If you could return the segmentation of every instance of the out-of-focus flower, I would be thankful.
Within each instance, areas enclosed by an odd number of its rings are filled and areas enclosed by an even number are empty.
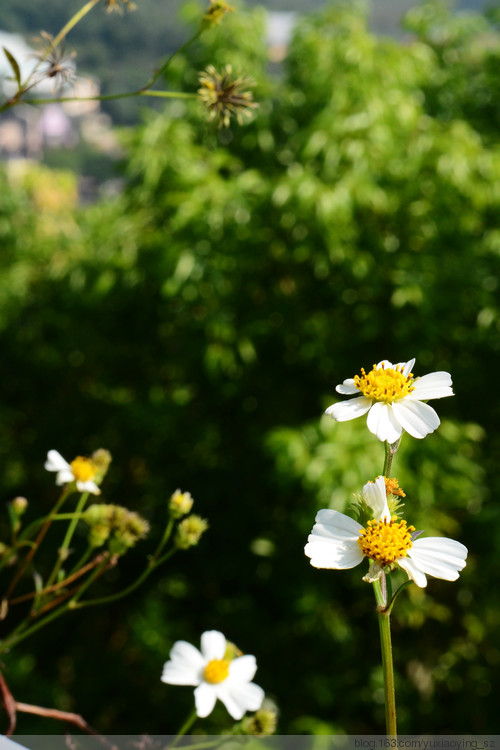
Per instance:
[[[175,542],[176,546],[181,549],[187,549],[192,546],[196,546],[204,532],[208,529],[208,522],[204,519],[197,515],[193,514],[181,521],[178,525],[176,533]]]
[[[222,0],[210,0],[210,4],[203,17],[202,22],[202,29],[210,28],[219,24],[226,13],[234,11],[234,8]]]
[[[97,473],[97,468],[90,458],[79,456],[69,463],[64,459],[58,451],[54,450],[49,450],[45,464],[45,469],[49,471],[57,472],[56,479],[56,485],[68,484],[74,481],[79,492],[88,492],[95,495],[99,495],[101,491],[94,480]]]
[[[91,460],[96,468],[96,475],[95,480],[97,484],[101,484],[107,472],[112,461],[111,453],[106,449],[100,448],[93,452],[91,456]]]
[[[226,65],[220,74],[213,65],[209,65],[199,76],[200,87],[198,90],[198,94],[203,104],[209,111],[209,119],[216,121],[219,127],[229,127],[231,116],[235,116],[239,124],[243,124],[244,118],[251,116],[251,111],[258,107],[257,103],[253,101],[253,92],[244,89],[254,85],[252,80],[247,77],[232,77],[232,65]]]
[[[54,93],[73,81],[75,77],[75,66],[73,60],[76,55],[75,51],[67,54],[66,55],[64,43],[60,43],[57,47],[54,47],[54,38],[48,32],[42,31],[37,41],[42,44],[42,47],[35,57],[40,63],[39,73],[42,77],[53,79],[54,87]]]
[[[261,707],[255,714],[244,717],[237,729],[240,734],[258,736],[268,736],[272,735],[276,732],[278,717],[278,711],[276,705],[266,697]]]
[[[407,526],[406,521],[391,516],[387,502],[387,496],[384,477],[380,476],[374,483],[370,482],[363,487],[363,500],[373,511],[374,519],[368,521],[364,527],[350,517],[331,509],[320,510],[316,516],[315,523],[305,548],[305,555],[311,558],[311,565],[317,568],[332,569],[348,569],[357,566],[365,557],[371,560],[370,569],[365,581],[375,581],[387,567],[391,569],[393,565],[400,567],[420,587],[425,587],[427,583],[426,574],[449,581],[456,580],[466,563],[467,548],[459,542],[448,538],[434,537],[415,539],[414,526]]]
[[[345,381],[336,387],[337,392],[344,395],[358,395],[358,397],[331,405],[325,412],[338,421],[347,421],[368,413],[367,420],[368,429],[380,440],[393,444],[400,438],[403,430],[416,438],[422,438],[436,429],[441,423],[435,410],[422,401],[453,396],[451,374],[442,371],[415,378],[411,371],[416,359],[394,365],[386,359],[374,365],[372,370],[367,373],[361,368],[361,375]]]
[[[230,715],[239,721],[247,711],[256,711],[260,708],[264,698],[264,692],[261,687],[251,682],[255,674],[257,666],[255,656],[245,655],[228,660],[225,637],[221,632],[212,630],[204,632],[201,637],[201,651],[185,641],[177,641],[172,647],[169,660],[164,665],[161,681],[169,684],[197,686],[194,692],[196,711],[197,715],[202,718],[207,717],[212,711],[218,698],[222,701]]]
[[[178,488],[172,495],[169,502],[169,512],[173,519],[178,519],[190,512],[194,502],[190,492],[182,492]]]
[[[103,0],[105,6],[108,13],[113,12],[123,13],[123,8],[126,8],[126,10],[131,11],[136,9],[136,5],[130,0]]]
[[[93,547],[102,546],[109,538],[109,549],[114,554],[123,554],[149,533],[149,523],[138,514],[121,506],[110,504],[93,504],[87,508],[83,516],[84,521],[89,525],[89,544]]]

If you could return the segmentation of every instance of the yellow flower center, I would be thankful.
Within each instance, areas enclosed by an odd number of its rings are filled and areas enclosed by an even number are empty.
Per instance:
[[[378,521],[372,520],[368,521],[367,527],[361,530],[358,545],[365,556],[384,565],[394,562],[406,556],[408,551],[412,547],[411,532],[416,530],[413,526],[407,527],[406,522],[395,517],[388,521]]]
[[[96,473],[96,467],[92,461],[92,460],[86,457],[78,456],[70,463],[71,470],[75,479],[76,480],[84,482],[93,479]]]
[[[209,661],[204,670],[204,677],[205,681],[211,684],[216,684],[224,681],[228,677],[230,661],[225,659],[215,659],[210,661]]]
[[[407,377],[401,372],[402,367],[390,368],[378,367],[374,364],[372,370],[367,374],[363,368],[361,370],[361,376],[356,375],[354,378],[355,386],[362,394],[368,398],[387,403],[402,399],[408,395],[414,390],[412,372]]]

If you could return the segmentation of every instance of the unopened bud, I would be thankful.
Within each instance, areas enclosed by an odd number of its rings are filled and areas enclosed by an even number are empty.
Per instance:
[[[111,453],[108,450],[101,448],[94,451],[91,457],[92,462],[96,470],[94,481],[100,485],[106,474],[112,461]]]
[[[26,510],[28,505],[28,501],[25,497],[19,496],[12,500],[11,505],[13,511],[17,517],[22,516]]]
[[[191,511],[194,501],[189,492],[182,492],[178,488],[172,495],[169,502],[169,511],[172,518],[178,519],[187,514]]]
[[[181,549],[187,549],[192,546],[196,546],[204,532],[208,529],[208,522],[204,519],[197,515],[190,515],[178,524],[175,542],[176,546]]]
[[[226,13],[234,11],[234,8],[222,0],[210,0],[210,5],[204,14],[201,25],[203,30],[211,28],[219,24]]]
[[[241,734],[257,736],[269,736],[275,733],[277,726],[278,713],[277,708],[273,702],[268,699],[265,699],[262,707],[252,716],[245,717],[241,722],[238,727]]]

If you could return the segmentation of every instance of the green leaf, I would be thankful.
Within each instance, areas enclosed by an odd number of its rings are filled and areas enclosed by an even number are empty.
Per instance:
[[[19,65],[13,55],[3,46],[3,50],[11,66],[16,80],[19,88],[21,88],[21,78]]]

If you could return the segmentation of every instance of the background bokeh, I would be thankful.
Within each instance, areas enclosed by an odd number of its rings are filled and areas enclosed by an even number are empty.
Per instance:
[[[269,67],[264,39],[265,10],[239,10],[173,65],[170,84],[196,89],[198,69],[228,62],[254,76],[260,108],[252,124],[217,132],[196,105],[176,103],[125,133],[124,192],[86,207],[77,206],[75,175],[42,167],[0,173],[0,331],[2,396],[0,406],[1,497],[6,501],[21,493],[30,499],[29,519],[49,510],[57,492],[42,463],[52,447],[68,458],[108,447],[115,459],[104,486],[105,501],[122,503],[149,518],[153,532],[102,585],[102,594],[131,581],[162,532],[168,498],[177,487],[190,491],[211,528],[194,551],[178,554],[129,599],[65,616],[5,656],[5,675],[17,699],[79,712],[103,733],[174,733],[192,706],[191,689],[163,685],[158,678],[174,640],[198,641],[201,631],[216,627],[259,661],[256,680],[280,706],[280,733],[383,733],[384,717],[378,634],[372,593],[358,571],[338,572],[312,570],[302,552],[317,509],[328,506],[343,510],[363,484],[383,470],[383,447],[367,430],[363,420],[338,425],[320,414],[335,398],[334,385],[385,357],[395,362],[416,357],[415,375],[443,369],[452,373],[456,397],[435,403],[443,421],[439,431],[420,442],[405,436],[394,469],[406,493],[407,520],[418,528],[459,539],[471,550],[468,564],[457,584],[431,580],[425,592],[411,586],[398,600],[393,621],[400,732],[405,733],[493,733],[497,732],[500,604],[497,581],[500,517],[498,472],[500,404],[496,380],[500,362],[498,281],[500,268],[499,36],[495,16],[453,16],[435,3],[410,12],[404,42],[375,37],[367,28],[364,9],[332,7],[299,20],[284,64]],[[19,731],[51,734],[59,726],[24,716]],[[214,733],[230,721],[220,707],[204,725]]]

